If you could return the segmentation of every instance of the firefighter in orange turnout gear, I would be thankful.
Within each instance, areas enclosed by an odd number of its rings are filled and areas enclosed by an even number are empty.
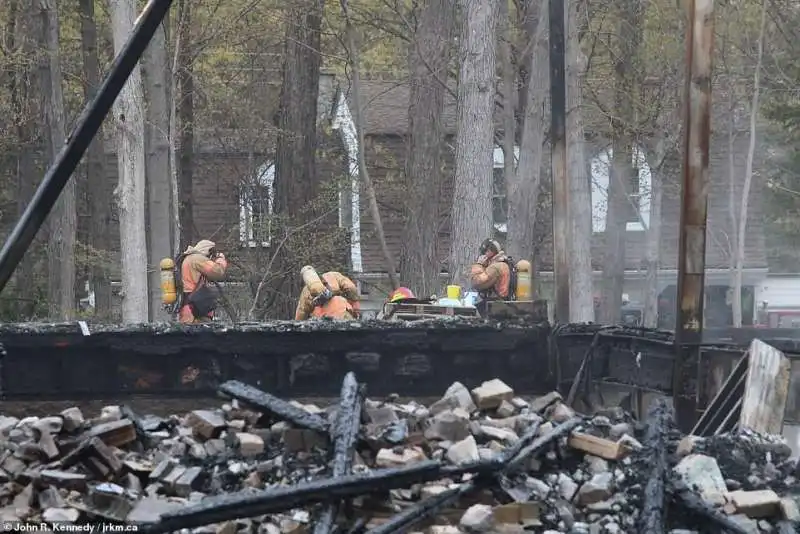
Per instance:
[[[336,320],[354,320],[360,316],[360,298],[357,287],[354,282],[342,274],[334,271],[326,272],[320,277],[312,266],[305,266],[301,271],[304,283],[296,310],[295,320],[305,320],[310,317],[317,318],[328,318]]]
[[[217,282],[224,279],[228,264],[224,255],[215,251],[215,243],[209,240],[201,240],[196,245],[188,247],[181,256],[180,273],[182,289],[181,294],[181,303],[179,311],[179,321],[184,324],[208,322],[213,319],[213,314],[216,303],[216,292],[208,286],[208,282]]]
[[[479,251],[480,255],[472,266],[470,279],[473,290],[478,291],[483,300],[508,300],[511,290],[511,269],[507,261],[507,257],[497,241],[492,239],[487,239],[482,244]]]

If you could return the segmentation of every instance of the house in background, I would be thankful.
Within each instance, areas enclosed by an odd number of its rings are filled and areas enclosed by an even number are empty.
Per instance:
[[[368,167],[375,182],[388,244],[395,256],[399,258],[403,224],[401,206],[403,196],[402,177],[408,131],[409,86],[403,82],[365,81],[362,93]],[[729,324],[731,316],[730,307],[729,243],[735,238],[730,232],[729,212],[730,184],[729,156],[732,156],[735,179],[733,197],[738,202],[741,197],[748,140],[745,134],[735,139],[732,155],[728,149],[728,138],[722,135],[712,135],[711,154],[711,186],[709,192],[706,263],[706,318],[708,326]],[[661,264],[658,279],[663,325],[671,328],[677,282],[678,230],[680,214],[680,162],[674,161],[665,163],[665,184],[662,203]],[[627,224],[624,291],[632,302],[642,302],[646,274],[643,263],[651,210],[649,193],[652,179],[644,149],[640,147],[634,152],[634,163],[638,171],[638,195],[632,198],[639,210]],[[610,144],[587,134],[586,155],[591,180],[593,233],[592,240],[592,259],[596,294],[600,289],[604,241],[606,197],[609,177]],[[747,224],[743,286],[745,323],[753,321],[754,289],[766,278],[767,268],[764,238],[762,227],[761,184],[755,179],[752,184]],[[365,298],[376,308],[388,292],[386,271],[372,220],[365,206],[361,206],[360,244],[361,268],[357,275],[365,284]],[[541,214],[537,222],[540,235],[544,236],[536,259],[538,292],[544,298],[551,299],[553,291],[551,225],[548,214]],[[502,149],[496,147],[493,154],[494,168],[494,226],[500,237],[505,233],[507,221]],[[450,235],[449,219],[453,150],[447,154],[447,183],[443,184],[443,218],[440,229],[442,284],[448,279],[446,262]],[[453,138],[456,128],[455,103],[449,98],[443,118],[445,132]],[[543,163],[548,176],[549,156],[546,152]]]
[[[271,123],[256,131],[196,128],[195,136],[192,201],[194,221],[193,239],[211,238],[233,261],[225,287],[226,295],[238,308],[248,310],[253,288],[257,283],[235,266],[258,255],[270,259],[277,245],[270,223],[274,208],[275,194],[275,157],[276,129]],[[360,231],[359,211],[351,208],[360,204],[357,172],[353,174],[357,154],[354,150],[355,128],[343,95],[333,75],[324,73],[320,79],[318,106],[318,170],[320,183],[339,183],[339,207],[322,222],[332,227],[338,227],[357,244]],[[109,138],[106,170],[110,187],[116,187],[118,172],[113,140]],[[272,116],[277,108],[278,87],[266,86],[260,99],[266,107],[263,116]],[[359,268],[358,247],[345,242],[341,263]],[[112,253],[117,256],[119,228],[117,214],[113,212],[109,223],[114,249]],[[113,287],[120,288],[119,262],[117,257],[111,274]],[[91,221],[87,214],[79,217],[79,227],[87,228]],[[84,302],[88,306],[94,299],[89,287]],[[167,230],[148,228],[147,232]],[[157,258],[151,268],[157,268]]]
[[[402,245],[404,189],[403,170],[407,147],[409,89],[406,82],[364,81],[362,89],[363,116],[365,121],[365,147],[359,147],[351,110],[354,103],[333,75],[322,75],[318,105],[320,162],[319,170],[321,181],[336,180],[340,205],[328,222],[350,237],[341,254],[360,286],[366,312],[379,310],[389,292],[386,268],[358,176],[357,157],[363,149],[374,182],[388,245],[397,260]],[[274,208],[274,128],[266,128],[258,135],[243,131],[199,132],[196,137],[193,201],[196,237],[213,237],[221,249],[243,258],[255,254],[272,254],[276,244],[268,222]],[[727,139],[712,137],[712,185],[710,190],[707,249],[707,324],[725,324],[730,316],[728,258],[729,229],[728,216],[729,181]],[[639,173],[638,215],[628,223],[624,293],[634,302],[640,301],[645,277],[642,260],[647,241],[646,230],[650,222],[649,192],[651,177],[644,152],[640,149],[634,160]],[[674,161],[669,170],[662,205],[661,268],[658,279],[667,322],[673,310],[677,271],[680,166]],[[608,166],[610,142],[587,141],[587,168],[591,168],[593,237],[592,254],[596,291],[600,289]],[[765,279],[767,271],[764,237],[761,225],[761,191],[759,181],[754,179],[749,212],[744,275],[745,293],[752,303],[753,288]],[[537,224],[542,238],[536,260],[538,293],[544,298],[552,298],[552,249],[549,210],[541,208]],[[442,187],[441,211],[444,215],[438,230],[441,254],[442,286],[448,281],[446,261],[450,244],[449,214],[451,206],[453,148],[445,154],[446,180]],[[496,235],[502,239],[506,230],[506,205],[502,150],[495,148],[492,155],[494,164],[493,212]],[[737,179],[733,197],[740,198],[747,145],[747,136],[738,136],[733,155]],[[232,269],[230,288],[237,287],[245,309],[255,281],[245,279],[242,272]],[[450,98],[443,115],[444,129],[454,142],[456,119],[454,102]],[[109,180],[116,184],[116,161],[109,155]],[[275,111],[277,92],[263,97]],[[543,161],[546,174],[550,159],[546,152]],[[111,232],[118,232],[116,219]]]

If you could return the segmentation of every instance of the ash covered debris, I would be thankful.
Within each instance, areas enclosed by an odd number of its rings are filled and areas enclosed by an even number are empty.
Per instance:
[[[788,446],[778,438],[747,432],[708,438],[684,437],[673,428],[670,413],[656,406],[646,422],[638,422],[616,406],[589,416],[576,414],[556,392],[538,398],[520,399],[508,385],[495,378],[471,390],[456,382],[433,404],[363,398],[363,388],[350,373],[342,386],[342,401],[326,407],[279,399],[237,382],[223,384],[221,391],[234,398],[218,409],[202,409],[165,418],[136,414],[124,407],[109,406],[89,420],[75,407],[49,417],[20,419],[0,416],[0,519],[4,521],[86,522],[109,521],[134,523],[151,532],[294,534],[341,532],[460,534],[532,532],[590,534],[637,532],[792,532],[800,518],[800,485]]]

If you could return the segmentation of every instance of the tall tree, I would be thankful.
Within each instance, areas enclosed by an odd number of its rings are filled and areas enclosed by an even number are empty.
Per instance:
[[[449,263],[450,274],[456,284],[464,285],[468,281],[468,269],[475,257],[477,248],[483,239],[492,235],[492,186],[494,125],[493,120],[495,93],[495,82],[496,44],[495,33],[499,3],[492,0],[460,0],[464,17],[459,49],[458,115],[455,163],[455,178],[452,215],[452,240]]]
[[[587,65],[587,59],[581,49],[580,37],[584,29],[582,13],[585,13],[585,2],[581,0],[569,0],[566,3],[568,31],[566,45],[567,121],[567,138],[568,170],[570,193],[571,232],[569,260],[570,282],[570,321],[579,323],[594,321],[593,288],[593,271],[591,261],[591,243],[592,233],[591,194],[590,181],[585,154],[585,137],[583,115],[583,82]]]
[[[601,304],[601,321],[608,324],[615,323],[621,319],[622,296],[624,284],[627,224],[633,217],[639,215],[633,207],[630,195],[634,181],[638,176],[634,167],[636,98],[637,59],[642,36],[643,0],[619,0],[620,17],[617,40],[619,44],[614,63],[614,116],[612,120],[612,150],[607,195],[607,217],[605,231],[605,253],[603,257],[603,288]]]
[[[177,100],[176,134],[179,138],[178,147],[179,153],[178,164],[179,220],[181,249],[184,249],[195,241],[193,209],[194,134],[194,64],[195,60],[191,30],[192,26],[192,0],[179,0],[177,14],[178,18],[177,57],[177,68],[173,75],[177,77],[177,90],[174,96]]]
[[[749,140],[743,188],[741,195],[741,203],[739,211],[739,220],[735,251],[736,257],[734,275],[732,307],[733,307],[733,327],[742,327],[742,283],[745,255],[746,227],[756,145],[757,125],[759,114],[759,103],[761,88],[760,79],[764,53],[764,43],[767,20],[768,1],[764,0],[762,4],[760,28],[757,44],[757,57],[753,77],[753,90],[750,111]]]
[[[283,216],[287,223],[299,226],[313,218],[311,204],[317,196],[318,190],[317,162],[316,158],[317,112],[321,60],[320,53],[320,36],[324,0],[303,0],[293,4],[286,29],[282,82],[279,101],[278,123],[279,127],[275,163],[275,212]],[[282,271],[288,278],[282,285],[281,298],[277,303],[277,312],[281,315],[291,315],[299,293],[298,284],[294,283],[302,264],[311,258],[294,258],[292,247],[284,246]]]
[[[358,141],[358,162],[359,176],[362,182],[367,198],[370,213],[375,230],[384,258],[387,273],[391,286],[394,290],[399,287],[394,256],[388,245],[374,186],[366,162],[365,124],[363,114],[360,84],[360,52],[356,36],[356,30],[351,18],[347,0],[339,0],[346,23],[346,36],[347,50],[352,73],[352,89],[354,105],[354,118]]]
[[[89,243],[92,249],[102,254],[111,250],[111,189],[107,179],[105,149],[105,142],[101,131],[92,141],[86,153],[87,192],[92,224],[89,225]],[[100,85],[100,70],[98,54],[98,40],[94,6],[94,0],[80,0],[81,26],[81,42],[83,65],[83,88],[84,98],[87,102],[94,97]],[[89,272],[90,286],[95,298],[95,313],[97,317],[109,319],[111,312],[111,282],[108,270],[101,261],[94,261]]]
[[[526,94],[520,145],[519,163],[515,171],[506,180],[508,204],[508,233],[506,250],[513,257],[533,260],[534,230],[537,213],[540,186],[545,125],[545,101],[548,93],[549,79],[547,38],[548,14],[547,5],[542,2],[527,2],[524,16],[528,20],[524,26],[527,41],[526,48],[530,51],[525,56],[528,61],[526,68],[529,78],[525,86]],[[535,26],[530,20],[535,20]]]
[[[150,320],[167,321],[170,317],[161,304],[159,262],[161,258],[172,256],[173,248],[171,241],[172,228],[171,203],[170,131],[169,78],[167,47],[166,24],[162,24],[156,32],[147,49],[143,58],[143,74],[146,85],[147,103],[145,135],[147,159],[146,164],[148,230],[147,235],[149,267]]]
[[[75,181],[69,181],[65,186],[49,218],[49,240],[48,244],[49,274],[48,294],[51,318],[69,320],[76,312],[75,283],[76,276],[75,257],[75,246],[77,222]],[[55,0],[39,0],[39,11],[41,19],[41,45],[45,53],[41,66],[43,85],[43,106],[44,122],[47,126],[46,143],[48,151],[48,159],[52,163],[63,148],[65,141],[65,129],[64,100],[63,95],[58,12]]]
[[[16,150],[15,157],[17,217],[22,215],[33,193],[35,182],[34,151],[35,124],[37,121],[33,112],[38,107],[33,96],[36,92],[36,88],[31,86],[37,82],[27,59],[32,56],[32,39],[26,37],[28,26],[32,26],[34,6],[22,4],[26,7],[21,10],[19,0],[9,0],[6,25],[6,49],[11,50],[16,58],[8,78],[8,86],[13,116]],[[34,285],[34,261],[24,261],[18,266],[16,280],[17,286],[24,294],[21,309],[23,318],[32,319],[35,312],[35,303],[31,289]]]
[[[122,317],[124,323],[142,323],[148,321],[147,244],[145,233],[146,182],[145,175],[144,104],[141,69],[137,63],[123,88],[115,104],[114,122],[117,132],[117,154],[119,173],[119,182],[115,193],[120,225],[120,239],[122,282]],[[115,53],[121,52],[133,28],[137,16],[135,0],[109,0]]]
[[[409,131],[405,175],[408,197],[400,266],[400,279],[423,296],[439,292],[440,286],[439,275],[442,269],[439,240],[441,190],[443,179],[443,157],[445,137],[442,121],[447,91],[448,70],[454,21],[454,6],[452,0],[426,0],[419,14],[414,36],[409,47],[410,93],[409,114]]]

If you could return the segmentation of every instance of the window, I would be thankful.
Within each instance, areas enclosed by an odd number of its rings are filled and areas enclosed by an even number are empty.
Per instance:
[[[275,168],[273,162],[268,162],[260,167],[251,182],[243,184],[240,196],[240,241],[243,246],[254,247],[269,247],[271,237],[271,225],[274,206],[274,192]]]
[[[493,150],[493,185],[492,198],[493,220],[495,231],[504,237],[507,232],[508,212],[508,206],[506,186],[504,171],[504,154],[502,148],[498,147]],[[519,147],[514,147],[515,157],[517,164],[519,157]]]
[[[632,160],[635,179],[631,185],[629,218],[627,224],[627,231],[645,231],[649,225],[650,219],[650,199],[651,173],[642,149],[635,147],[633,151]],[[591,162],[591,189],[592,211],[592,224],[594,232],[605,232],[608,188],[613,153],[610,147],[601,151]]]

